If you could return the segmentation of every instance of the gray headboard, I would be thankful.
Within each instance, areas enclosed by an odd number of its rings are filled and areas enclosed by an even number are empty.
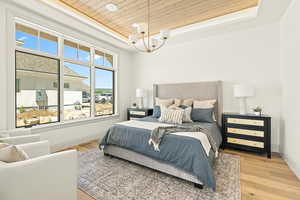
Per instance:
[[[153,87],[153,93],[154,101],[153,101],[155,104],[155,97],[164,98],[173,98],[186,99],[191,98],[199,100],[207,100],[216,99],[217,101],[215,108],[215,114],[219,125],[221,125],[221,117],[223,110],[223,103],[222,86],[222,82],[220,81],[211,81],[207,82],[184,83],[166,84],[154,84]]]

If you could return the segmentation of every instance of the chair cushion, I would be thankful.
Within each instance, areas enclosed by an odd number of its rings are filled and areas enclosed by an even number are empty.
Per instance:
[[[11,145],[0,149],[0,161],[8,163],[14,162],[21,161],[29,159],[28,155],[20,148],[14,145]]]

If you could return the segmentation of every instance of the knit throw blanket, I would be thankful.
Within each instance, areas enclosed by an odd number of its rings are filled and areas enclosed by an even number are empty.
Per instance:
[[[149,145],[153,145],[154,150],[156,151],[160,151],[159,148],[159,146],[164,136],[165,136],[172,133],[181,132],[200,132],[204,133],[207,137],[211,146],[212,150],[216,153],[217,153],[218,148],[216,143],[212,137],[206,129],[201,127],[202,126],[193,126],[189,127],[177,126],[167,126],[163,127],[158,127],[152,130],[149,141],[148,140]]]

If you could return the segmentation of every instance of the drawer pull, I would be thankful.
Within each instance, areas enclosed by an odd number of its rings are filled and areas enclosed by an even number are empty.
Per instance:
[[[230,143],[243,145],[248,146],[260,148],[264,148],[264,143],[262,142],[251,141],[242,139],[232,138],[228,137],[227,142]]]
[[[227,132],[230,133],[235,134],[246,135],[260,137],[264,137],[264,132],[262,131],[251,130],[243,129],[231,128],[227,128]]]
[[[147,114],[143,111],[130,111],[130,114],[133,115],[145,116]]]
[[[263,120],[259,120],[245,119],[232,118],[228,118],[227,121],[228,123],[235,124],[249,125],[260,126],[264,126],[264,122]]]

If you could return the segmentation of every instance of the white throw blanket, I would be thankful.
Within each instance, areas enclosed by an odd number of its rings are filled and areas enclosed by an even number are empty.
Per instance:
[[[140,128],[144,129],[151,130],[151,131],[158,127],[160,127],[167,126],[165,127],[171,126],[175,126],[173,125],[168,124],[153,122],[149,122],[132,120],[130,121],[128,121],[117,123],[118,125],[122,125],[136,128]],[[180,136],[184,136],[193,138],[199,141],[202,145],[208,157],[211,147],[210,143],[206,135],[207,134],[205,134],[201,132],[176,132],[171,134]]]

